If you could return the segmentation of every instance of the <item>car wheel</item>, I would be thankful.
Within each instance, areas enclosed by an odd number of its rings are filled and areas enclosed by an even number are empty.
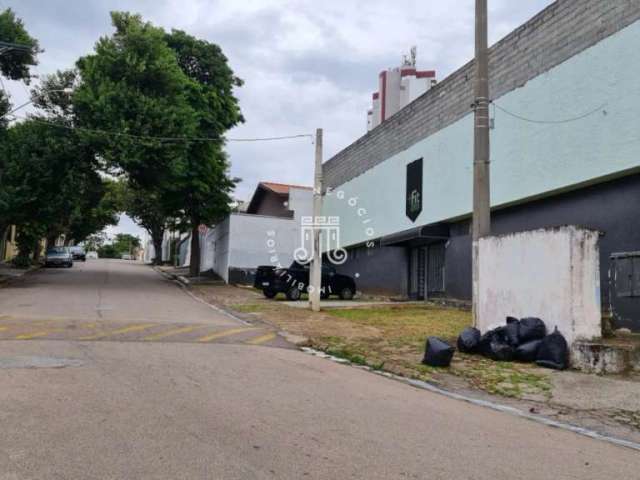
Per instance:
[[[287,299],[291,301],[296,301],[300,299],[301,297],[301,290],[295,287],[292,287],[286,294]]]
[[[263,292],[264,296],[269,299],[273,299],[277,294],[278,293],[274,290],[270,289],[264,289]]]
[[[354,294],[353,290],[349,287],[344,287],[340,292],[340,298],[343,300],[352,300],[354,295]]]

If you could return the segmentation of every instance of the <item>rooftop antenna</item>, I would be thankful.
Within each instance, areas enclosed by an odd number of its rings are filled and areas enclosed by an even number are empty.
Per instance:
[[[417,47],[416,46],[412,46],[410,50],[410,54],[408,55],[403,55],[402,58],[402,66],[405,67],[411,67],[415,68],[416,64]]]

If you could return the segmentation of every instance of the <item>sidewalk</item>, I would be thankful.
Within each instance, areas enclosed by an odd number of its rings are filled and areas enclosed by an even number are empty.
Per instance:
[[[592,429],[607,434],[640,442],[640,376],[599,376],[570,371],[561,372],[545,369],[529,364],[491,361],[482,357],[456,353],[450,369],[437,369],[421,365],[425,339],[432,334],[454,342],[458,334],[471,320],[470,312],[441,306],[410,303],[357,306],[351,308],[327,309],[319,313],[292,307],[284,299],[266,300],[257,290],[226,285],[200,285],[192,287],[193,293],[209,302],[234,311],[239,315],[267,322],[297,338],[299,345],[308,346],[348,360],[352,363],[365,365],[409,378],[424,380],[447,390],[480,399],[513,406],[521,410]]]
[[[39,269],[42,266],[38,265],[32,266],[26,269],[19,269],[15,268],[10,264],[4,262],[0,262],[0,284],[9,281],[13,279],[19,278],[32,271]]]

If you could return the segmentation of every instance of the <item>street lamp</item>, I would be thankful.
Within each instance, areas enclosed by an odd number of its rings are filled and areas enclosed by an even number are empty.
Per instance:
[[[33,100],[29,100],[29,101],[22,104],[3,115],[0,118],[3,118],[33,103]],[[69,94],[73,93],[73,89],[69,87],[65,87],[67,88],[60,89],[48,90],[47,93],[58,93],[58,92],[62,93]]]

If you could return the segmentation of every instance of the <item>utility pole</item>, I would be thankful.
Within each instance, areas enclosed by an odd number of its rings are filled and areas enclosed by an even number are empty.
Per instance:
[[[320,300],[322,261],[322,256],[320,238],[321,231],[318,225],[318,220],[322,212],[322,182],[323,184],[322,172],[323,130],[319,127],[316,131],[315,146],[315,166],[314,183],[313,206],[313,257],[310,270],[309,299],[312,311],[316,312],[320,312]]]
[[[473,186],[473,220],[472,231],[473,245],[472,249],[473,275],[473,325],[478,326],[479,284],[479,239],[490,234],[490,152],[489,85],[487,0],[476,0],[475,24],[475,49],[476,57],[475,100],[474,104],[475,114],[474,137]]]

